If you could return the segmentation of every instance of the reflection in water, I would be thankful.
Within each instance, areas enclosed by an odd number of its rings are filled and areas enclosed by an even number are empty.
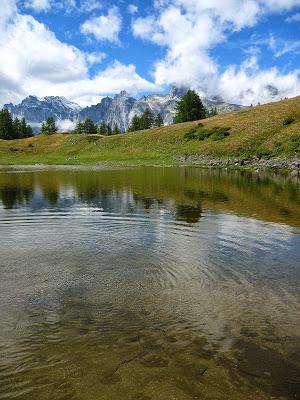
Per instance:
[[[201,205],[200,203],[197,207],[188,205],[187,205],[180,204],[176,206],[176,220],[181,221],[185,221],[189,223],[194,223],[198,222],[201,216]]]
[[[141,168],[117,170],[3,170],[0,174],[0,306],[1,314],[0,337],[0,399],[140,399],[299,399],[300,365],[299,353],[300,207],[299,181],[294,179],[235,172],[207,171],[191,168]]]
[[[12,185],[8,185],[8,186],[1,187],[0,192],[0,196],[2,204],[5,209],[11,209],[18,205],[27,204],[28,204],[31,197],[33,193],[33,190]]]

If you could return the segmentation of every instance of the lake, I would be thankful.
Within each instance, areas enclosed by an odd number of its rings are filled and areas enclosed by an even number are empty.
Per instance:
[[[0,168],[0,399],[45,400],[129,400],[191,400],[300,399],[300,178],[236,171],[224,171],[177,167],[163,168],[50,168],[36,167]]]

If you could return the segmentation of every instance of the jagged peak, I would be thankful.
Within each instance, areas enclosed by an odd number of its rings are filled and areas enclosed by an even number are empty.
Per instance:
[[[173,86],[168,94],[168,96],[173,97],[181,97],[185,95],[189,88],[185,87]]]
[[[116,94],[114,98],[127,97],[129,97],[129,95],[127,91],[125,90],[121,90],[119,94]]]

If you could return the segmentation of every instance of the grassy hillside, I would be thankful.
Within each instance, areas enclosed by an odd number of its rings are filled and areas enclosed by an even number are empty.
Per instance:
[[[198,156],[241,159],[255,157],[263,158],[282,157],[290,158],[300,153],[300,96],[292,99],[285,100],[206,119],[201,121],[203,126],[198,127],[199,122],[186,123],[110,137],[104,137],[100,135],[76,135],[58,134],[50,136],[39,136],[27,139],[8,141],[0,140],[0,164],[32,164],[36,163],[61,164],[72,164],[106,162],[122,162],[132,164],[174,164],[179,157]]]

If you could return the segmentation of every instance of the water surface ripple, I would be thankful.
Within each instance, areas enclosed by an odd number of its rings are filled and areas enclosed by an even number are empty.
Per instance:
[[[300,399],[300,325],[299,321],[300,243],[300,183],[296,178],[233,172],[209,171],[192,168],[147,168],[103,170],[12,170],[0,170],[0,313],[0,399],[47,399],[51,400],[136,399],[142,400],[195,399]]]

